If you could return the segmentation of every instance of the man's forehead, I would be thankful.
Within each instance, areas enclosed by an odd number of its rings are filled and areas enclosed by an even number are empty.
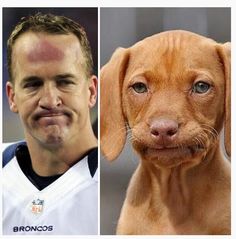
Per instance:
[[[33,63],[49,61],[60,61],[64,58],[66,53],[69,52],[76,55],[77,58],[82,53],[78,39],[74,35],[70,34],[66,35],[51,35],[43,33],[33,33],[29,32],[22,36],[16,43],[16,51],[20,51],[24,53],[25,56],[28,61]]]
[[[30,62],[53,61],[58,61],[62,60],[64,56],[64,52],[56,46],[50,42],[44,39],[40,39],[38,43],[32,46],[32,47],[27,54],[27,57]]]

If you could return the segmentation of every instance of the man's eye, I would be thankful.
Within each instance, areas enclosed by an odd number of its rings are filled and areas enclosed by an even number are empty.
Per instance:
[[[205,82],[201,81],[200,81],[198,82],[197,82],[193,85],[192,90],[193,93],[202,94],[206,93],[211,87],[211,85]]]
[[[40,81],[31,81],[33,82],[29,82],[25,83],[23,87],[26,88],[37,88],[41,86],[42,86],[43,83]]]
[[[60,79],[62,80],[58,80],[57,83],[58,86],[67,86],[72,85],[75,83],[73,81],[66,79]]]
[[[147,92],[148,91],[147,87],[144,83],[140,82],[138,82],[136,83],[131,86],[134,90],[135,92],[140,94],[143,93]]]

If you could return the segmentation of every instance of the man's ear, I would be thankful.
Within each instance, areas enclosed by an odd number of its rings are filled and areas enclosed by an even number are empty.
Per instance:
[[[93,76],[91,76],[88,83],[89,95],[89,108],[91,108],[96,104],[97,96],[98,78],[97,80],[97,78],[94,74]]]
[[[15,93],[13,84],[11,82],[7,81],[6,86],[6,91],[8,99],[10,110],[15,113],[18,113],[18,109],[16,104],[15,101]]]

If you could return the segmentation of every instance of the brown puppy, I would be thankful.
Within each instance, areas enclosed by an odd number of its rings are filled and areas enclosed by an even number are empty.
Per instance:
[[[231,234],[230,182],[230,162],[224,158],[220,149],[219,134],[224,125],[225,133],[224,137],[226,152],[230,156],[230,43],[219,44],[212,40],[190,32],[182,31],[168,31],[144,39],[128,49],[118,49],[107,64],[101,69],[101,149],[107,159],[112,160],[116,158],[122,150],[125,143],[127,133],[129,133],[135,150],[141,158],[140,163],[131,180],[118,224],[117,234]]]

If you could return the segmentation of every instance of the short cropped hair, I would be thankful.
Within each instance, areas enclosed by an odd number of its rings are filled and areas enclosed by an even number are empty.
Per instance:
[[[14,79],[12,68],[12,55],[13,47],[16,41],[23,33],[31,31],[32,32],[39,32],[51,34],[55,35],[68,34],[74,34],[78,39],[80,43],[85,60],[85,66],[86,68],[85,70],[87,78],[93,74],[93,63],[90,45],[85,31],[81,25],[74,21],[66,17],[62,16],[58,16],[51,14],[47,14],[37,13],[37,14],[26,17],[21,18],[20,22],[16,25],[9,38],[7,42],[7,66],[9,74],[10,79],[13,83]]]

